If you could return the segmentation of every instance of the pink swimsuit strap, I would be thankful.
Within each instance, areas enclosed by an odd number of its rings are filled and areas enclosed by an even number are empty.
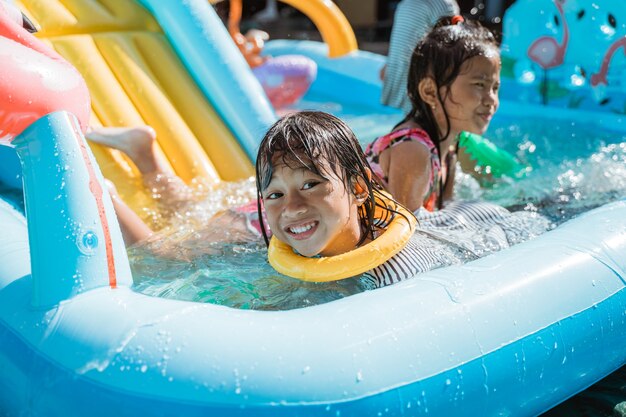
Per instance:
[[[379,176],[386,184],[388,180],[381,167],[379,161],[380,154],[387,149],[407,141],[415,141],[421,143],[429,149],[431,166],[429,181],[429,188],[426,197],[426,202],[430,202],[440,191],[441,166],[438,149],[431,139],[426,131],[420,128],[404,128],[392,132],[376,139],[366,147],[365,152],[367,158],[375,174]]]

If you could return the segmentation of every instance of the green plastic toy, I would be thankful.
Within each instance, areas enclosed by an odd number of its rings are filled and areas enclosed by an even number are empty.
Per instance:
[[[477,134],[463,131],[459,134],[459,146],[465,148],[465,150],[481,169],[485,173],[489,174],[495,178],[506,176],[513,178],[523,178],[531,169],[531,167],[522,165],[512,154],[499,148],[488,140]]]

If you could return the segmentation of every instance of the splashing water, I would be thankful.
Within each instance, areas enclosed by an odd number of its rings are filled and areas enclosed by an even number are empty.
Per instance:
[[[540,213],[559,224],[593,208],[626,196],[626,134],[577,123],[559,123],[536,120],[514,121],[500,118],[490,129],[487,135],[497,146],[514,154],[523,162],[532,165],[533,169],[525,178],[518,180],[503,178],[490,187],[479,188],[478,183],[469,175],[461,173],[457,179],[456,197],[465,200],[487,200],[506,207],[513,211],[522,210]]]
[[[280,275],[267,264],[265,244],[258,239],[238,244],[223,244],[223,238],[247,240],[228,231],[226,225],[218,221],[207,227],[210,218],[224,209],[244,204],[256,197],[253,179],[214,187],[198,183],[194,189],[193,203],[180,207],[167,218],[167,226],[151,241],[129,249],[136,290],[149,295],[199,302],[205,302],[246,309],[265,309],[270,310],[299,308],[327,302],[367,290],[367,283],[357,278],[328,283],[307,283]],[[498,179],[490,186],[481,188],[471,175],[458,173],[456,200],[486,200],[518,212],[511,218],[511,228],[505,231],[509,243],[519,243],[592,208],[626,196],[626,137],[622,134],[573,123],[546,123],[539,120],[513,121],[500,118],[494,124],[486,136],[498,146],[516,155],[521,161],[532,165],[533,170],[522,180]],[[491,230],[474,230],[437,232],[437,239],[431,239],[431,245],[440,245],[451,263],[471,260],[495,250],[490,242]],[[475,248],[470,255],[459,245],[460,241],[470,241]],[[385,114],[383,123],[389,124],[389,116]],[[354,118],[351,123],[359,123],[360,118]],[[369,118],[368,125],[376,122]]]

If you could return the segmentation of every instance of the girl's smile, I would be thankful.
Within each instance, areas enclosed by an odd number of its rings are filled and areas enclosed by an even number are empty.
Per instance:
[[[302,166],[294,168],[280,162],[275,164],[270,183],[262,194],[270,228],[277,238],[291,246],[302,255],[311,257],[318,255],[329,256],[344,253],[356,247],[361,235],[360,223],[357,211],[358,203],[353,193],[348,191],[342,181],[331,174],[326,174],[328,179]],[[323,172],[332,172],[329,168]],[[318,162],[318,167],[325,167]]]
[[[286,227],[285,229],[286,233],[290,234],[293,238],[299,240],[303,240],[309,238],[316,230],[319,223],[316,221],[310,221],[312,222],[307,222]]]

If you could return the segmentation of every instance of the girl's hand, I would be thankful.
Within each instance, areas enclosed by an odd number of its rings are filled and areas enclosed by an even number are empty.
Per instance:
[[[239,32],[231,34],[233,40],[244,57],[246,61],[251,68],[254,68],[263,64],[267,58],[259,55],[262,48],[262,44],[260,49],[258,45],[257,45],[250,42],[244,35]]]
[[[260,53],[264,47],[264,43],[269,39],[269,34],[264,31],[256,29],[252,29],[247,32],[245,36],[249,44],[251,49],[255,51],[256,53]]]

